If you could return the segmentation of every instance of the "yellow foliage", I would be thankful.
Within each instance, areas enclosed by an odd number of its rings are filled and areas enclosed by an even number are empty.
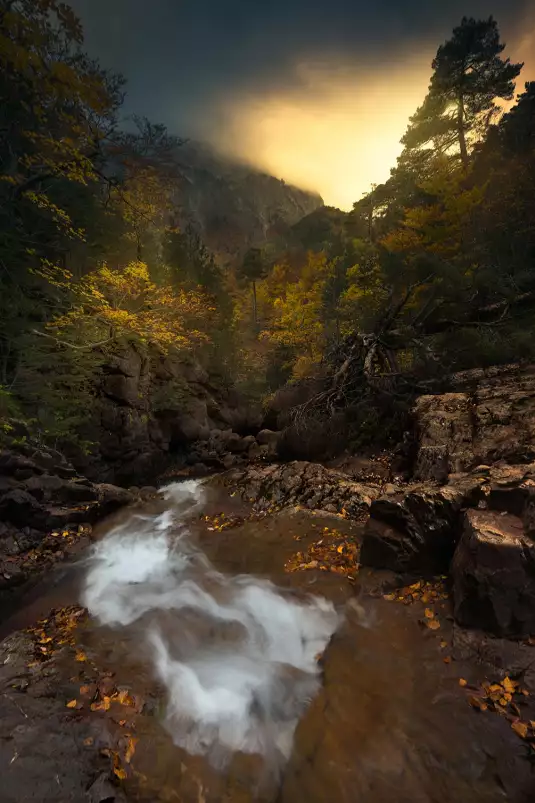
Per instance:
[[[58,287],[68,289],[73,299],[71,309],[48,324],[47,329],[57,337],[75,336],[77,340],[84,339],[89,345],[128,336],[135,336],[144,342],[156,345],[163,350],[173,348],[189,348],[195,344],[209,339],[202,328],[214,310],[201,293],[191,291],[175,290],[168,285],[158,286],[150,280],[148,268],[145,263],[134,262],[119,270],[113,270],[105,264],[76,283],[71,283],[71,274],[48,263],[44,267],[43,275]]]

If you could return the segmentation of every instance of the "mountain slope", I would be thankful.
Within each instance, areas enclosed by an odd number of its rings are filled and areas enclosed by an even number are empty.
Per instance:
[[[300,189],[246,165],[217,154],[205,144],[189,141],[180,147],[177,158],[181,167],[182,179],[176,193],[176,222],[181,228],[190,223],[195,227],[206,245],[221,262],[230,262],[242,255],[249,247],[260,244],[279,234],[283,234],[288,228],[324,204],[320,196]]]

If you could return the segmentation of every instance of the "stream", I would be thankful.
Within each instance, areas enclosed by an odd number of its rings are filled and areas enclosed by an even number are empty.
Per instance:
[[[535,800],[535,776],[524,747],[503,718],[473,710],[459,684],[459,678],[478,678],[479,667],[447,659],[451,638],[448,602],[442,602],[440,634],[421,627],[419,606],[394,604],[383,599],[382,578],[362,571],[356,584],[335,573],[310,570],[287,573],[283,567],[298,549],[302,550],[333,524],[333,517],[297,510],[281,511],[222,530],[209,526],[210,517],[243,513],[243,504],[198,480],[165,487],[161,498],[135,511],[125,511],[100,527],[90,555],[70,570],[63,569],[2,627],[2,637],[28,626],[51,609],[80,602],[92,614],[77,632],[78,666],[69,655],[60,658],[54,672],[54,693],[62,696],[62,723],[66,704],[90,670],[109,678],[138,702],[121,719],[110,709],[69,712],[73,742],[114,751],[127,730],[135,749],[121,778],[119,800],[206,803],[259,801],[283,803],[491,803],[498,800],[519,803]],[[40,766],[10,759],[3,801],[88,800],[68,790],[67,745],[54,756],[44,751]],[[348,539],[359,539],[360,525],[336,518],[335,525]],[[50,773],[57,778],[56,797],[46,784]]]

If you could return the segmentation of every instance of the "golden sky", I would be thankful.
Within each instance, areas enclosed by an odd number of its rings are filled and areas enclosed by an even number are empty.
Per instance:
[[[245,159],[272,174],[304,188],[319,191],[326,204],[348,209],[374,184],[386,180],[401,150],[399,142],[406,128],[408,119],[425,97],[429,81],[435,46],[410,56],[397,55],[396,60],[384,65],[384,72],[370,76],[359,72],[357,68],[333,63],[300,63],[296,68],[300,87],[226,99],[218,135],[218,146],[227,152]],[[535,76],[535,24],[526,26],[508,51],[514,60],[526,60],[526,65],[517,87],[521,92],[525,80]]]

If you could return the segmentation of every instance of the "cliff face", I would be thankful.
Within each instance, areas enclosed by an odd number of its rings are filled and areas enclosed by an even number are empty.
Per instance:
[[[190,223],[197,229],[207,247],[224,263],[246,252],[249,247],[260,244],[284,231],[307,215],[324,205],[320,196],[287,184],[283,181],[217,154],[204,144],[188,141],[178,150],[177,159],[181,167],[182,179],[176,191],[176,223],[182,227]]]

